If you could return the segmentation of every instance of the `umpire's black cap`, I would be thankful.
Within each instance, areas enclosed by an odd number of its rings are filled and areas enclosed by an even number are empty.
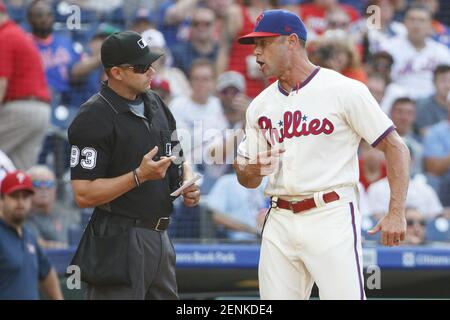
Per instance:
[[[136,65],[150,65],[164,54],[151,52],[148,45],[138,32],[130,31],[120,32],[114,33],[104,40],[101,49],[101,60],[104,68],[109,68],[125,64]]]

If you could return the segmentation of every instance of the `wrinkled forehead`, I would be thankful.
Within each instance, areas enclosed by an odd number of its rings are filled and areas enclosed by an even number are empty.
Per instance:
[[[254,44],[256,45],[260,45],[266,43],[270,43],[274,42],[278,39],[284,37],[286,37],[281,35],[279,36],[274,36],[256,37],[254,39]]]

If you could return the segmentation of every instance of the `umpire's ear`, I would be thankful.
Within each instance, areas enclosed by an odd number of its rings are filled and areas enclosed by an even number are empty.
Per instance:
[[[117,80],[122,81],[124,76],[124,71],[119,67],[115,66],[108,69],[105,69],[105,71],[108,76],[108,78]]]

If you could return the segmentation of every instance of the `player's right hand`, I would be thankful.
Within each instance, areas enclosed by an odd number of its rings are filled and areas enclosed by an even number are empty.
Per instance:
[[[139,167],[135,170],[141,183],[148,180],[158,180],[164,178],[167,170],[171,164],[176,158],[175,156],[167,157],[161,157],[161,160],[156,161],[152,159],[157,155],[158,151],[158,147],[156,145],[153,149],[144,156]]]
[[[255,159],[248,159],[244,161],[244,165],[243,170],[246,175],[251,176],[261,176],[261,177],[269,175],[275,172],[279,169],[280,163],[280,155],[286,151],[283,149],[270,149],[270,150],[258,153]]]

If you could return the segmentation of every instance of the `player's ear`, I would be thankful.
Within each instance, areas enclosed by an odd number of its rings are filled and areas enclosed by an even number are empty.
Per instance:
[[[288,41],[289,45],[296,47],[295,46],[299,45],[299,41],[300,41],[298,37],[295,33],[292,34],[288,36]]]

